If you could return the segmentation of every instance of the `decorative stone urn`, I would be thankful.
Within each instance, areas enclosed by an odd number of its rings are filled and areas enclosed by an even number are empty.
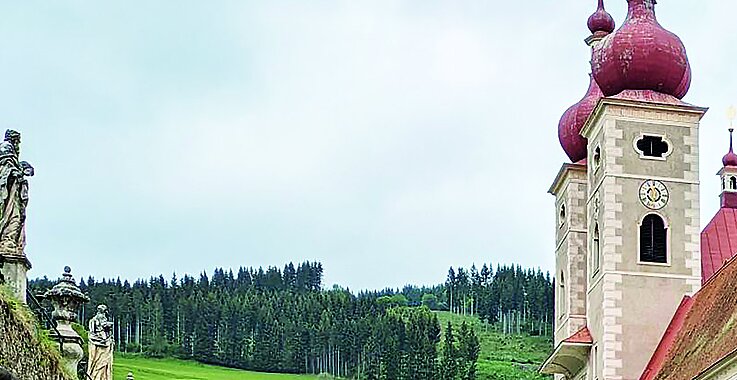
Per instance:
[[[90,298],[84,294],[76,284],[71,273],[71,268],[67,266],[64,270],[62,277],[56,285],[45,293],[43,297],[50,300],[54,308],[51,316],[56,323],[58,329],[50,331],[50,337],[58,342],[62,343],[62,356],[65,365],[71,374],[76,374],[78,365],[85,353],[82,348],[83,340],[72,328],[72,324],[77,322],[77,312],[82,303],[90,302]]]

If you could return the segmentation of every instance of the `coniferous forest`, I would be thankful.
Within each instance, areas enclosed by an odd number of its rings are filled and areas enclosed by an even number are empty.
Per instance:
[[[108,304],[117,350],[159,357],[172,356],[218,365],[267,372],[294,373],[327,373],[335,376],[365,379],[470,380],[476,378],[476,363],[479,353],[479,341],[467,325],[446,326],[444,335],[433,310],[448,310],[461,314],[477,315],[510,334],[518,333],[547,334],[552,316],[552,284],[548,275],[518,267],[498,267],[494,272],[485,264],[481,270],[450,269],[446,284],[429,287],[406,286],[400,290],[389,289],[355,294],[339,287],[324,289],[322,282],[323,270],[321,263],[306,262],[296,266],[290,262],[282,269],[271,267],[267,269],[240,268],[237,273],[218,268],[209,276],[203,272],[198,278],[173,276],[168,281],[162,276],[134,282],[88,278],[80,281],[80,287],[92,300],[80,313],[80,320],[86,324],[98,304]],[[31,281],[30,286],[36,294],[53,286],[54,282],[44,278]]]

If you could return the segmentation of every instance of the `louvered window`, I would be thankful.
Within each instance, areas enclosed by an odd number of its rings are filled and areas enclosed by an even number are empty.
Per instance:
[[[655,214],[648,214],[643,220],[640,230],[640,261],[651,263],[667,263],[667,229],[662,218]]]

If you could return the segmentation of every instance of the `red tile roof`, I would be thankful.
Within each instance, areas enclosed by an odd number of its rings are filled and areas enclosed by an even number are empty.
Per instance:
[[[730,354],[737,350],[737,260],[729,260],[721,270],[720,268],[690,301],[682,303],[669,328],[678,332],[667,331],[641,379],[668,380],[691,380]],[[667,352],[662,359],[663,352]]]
[[[706,227],[701,234],[702,281],[702,284],[707,282],[724,264],[724,263],[732,258],[737,251],[737,209],[729,208],[721,208],[716,214]]]
[[[568,343],[576,343],[593,344],[593,339],[588,328],[585,326],[570,337],[564,340],[563,342]]]
[[[550,355],[539,368],[539,372],[546,374],[556,374],[568,376],[579,372],[587,364],[589,352],[593,343],[593,339],[588,328],[585,326],[568,338],[559,343]]]

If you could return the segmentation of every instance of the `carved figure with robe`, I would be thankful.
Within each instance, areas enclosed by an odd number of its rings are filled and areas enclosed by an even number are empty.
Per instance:
[[[0,144],[0,254],[7,256],[24,256],[26,209],[28,202],[28,182],[25,176],[34,176],[34,168],[26,162],[19,160],[21,136],[17,131],[7,130],[4,139]]]
[[[88,373],[92,380],[112,380],[113,354],[114,345],[112,331],[113,324],[108,320],[107,314],[108,308],[104,305],[97,306],[97,313],[89,322],[89,342],[88,347],[89,351],[88,366]]]

